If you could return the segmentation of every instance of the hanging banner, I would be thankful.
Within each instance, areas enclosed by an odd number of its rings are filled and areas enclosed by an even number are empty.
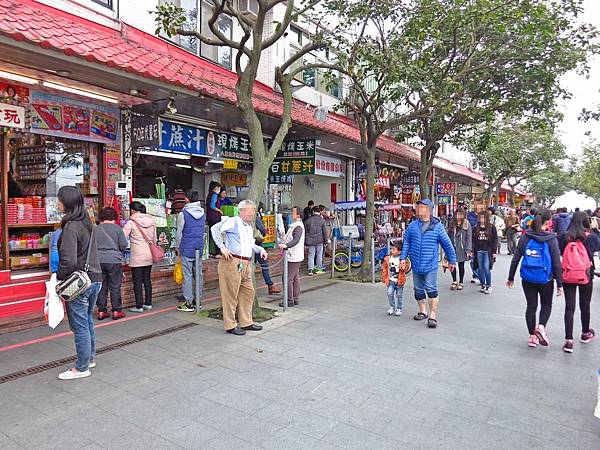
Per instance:
[[[18,106],[2,103],[0,103],[0,127],[9,127],[23,129],[25,126],[25,108]]]
[[[450,205],[451,203],[452,196],[450,195],[438,195],[437,200],[438,205]]]
[[[332,177],[339,177],[343,176],[344,172],[343,164],[341,159],[317,154],[315,158],[315,175],[327,176]]]
[[[206,154],[212,158],[242,161],[252,161],[251,145],[248,137],[246,136],[221,132],[207,131],[207,135]]]
[[[205,155],[207,144],[207,131],[199,128],[161,120],[161,126],[160,149],[163,150],[190,154],[195,155]]]
[[[75,138],[92,142],[107,143],[119,143],[120,136],[119,109],[37,91],[31,91],[31,132],[35,133],[67,138]]]
[[[297,158],[293,159],[275,160],[270,169],[272,175],[311,175],[315,173],[314,158]]]
[[[133,113],[131,117],[131,145],[133,149],[141,148],[142,147],[154,149],[158,148],[160,139],[158,117],[155,116],[138,114]]]

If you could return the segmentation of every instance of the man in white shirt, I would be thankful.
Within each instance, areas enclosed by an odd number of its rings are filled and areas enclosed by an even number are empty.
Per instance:
[[[255,253],[260,254],[263,259],[267,260],[267,253],[263,248],[255,244],[253,225],[256,215],[256,206],[254,202],[249,200],[244,200],[238,205],[239,216],[226,218],[211,228],[212,237],[217,247],[221,250],[222,256],[218,266],[219,286],[222,301],[224,326],[226,332],[236,335],[243,335],[248,331],[260,331],[263,327],[252,322],[252,307],[255,296],[255,292],[252,280],[252,272],[251,259]],[[239,319],[239,327],[236,319],[236,311]]]

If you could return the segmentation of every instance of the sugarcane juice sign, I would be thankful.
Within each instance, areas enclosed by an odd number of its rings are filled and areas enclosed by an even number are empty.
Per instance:
[[[287,141],[282,144],[282,147],[271,167],[270,174],[276,176],[301,175],[311,175],[315,174],[315,156],[316,142],[313,140],[298,140],[296,141]]]

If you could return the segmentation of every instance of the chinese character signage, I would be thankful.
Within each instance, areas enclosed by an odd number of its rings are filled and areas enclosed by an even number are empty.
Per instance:
[[[159,145],[159,137],[160,139],[158,117],[154,116],[138,114],[132,114],[131,125],[131,145],[134,149],[143,147],[150,148],[157,148]]]
[[[238,172],[222,172],[221,175],[221,184],[225,186],[248,186],[248,178],[247,174]]]
[[[420,181],[420,174],[417,172],[407,172],[409,173],[404,173],[401,178],[401,181],[403,185],[419,185]]]
[[[288,158],[292,159],[297,158],[315,158],[315,149],[316,147],[315,140],[295,140],[293,141],[286,141],[282,144],[282,148],[278,153],[277,158]]]
[[[454,183],[436,183],[436,194],[454,195],[455,193],[456,188],[456,184]]]
[[[224,169],[235,170],[238,168],[238,161],[236,160],[224,160]]]
[[[438,205],[450,205],[451,203],[451,195],[438,195],[437,198]]]
[[[271,167],[271,174],[276,175],[309,175],[314,174],[314,158],[297,158],[295,159],[291,159],[275,160]]]
[[[251,161],[252,159],[251,147],[249,138],[246,136],[221,132],[208,131],[207,133],[206,154],[211,157],[225,159],[241,161]]]
[[[207,131],[194,127],[180,124],[168,121],[161,121],[161,137],[160,148],[164,150],[176,152],[186,153],[194,155],[206,155],[207,142]]]
[[[31,132],[36,133],[68,138],[76,138],[88,141],[103,143],[119,143],[120,129],[119,120],[120,114],[119,109],[36,91],[31,91]]]
[[[293,176],[291,175],[286,175],[273,174],[269,175],[269,183],[272,184],[286,184],[290,185],[293,184]]]
[[[315,175],[318,175],[334,177],[339,177],[343,176],[344,170],[344,166],[340,158],[334,158],[317,154],[315,158]]]
[[[3,127],[21,128],[21,129],[25,127],[25,108],[8,104],[0,103],[0,126]]]
[[[266,230],[267,230],[267,234],[264,238],[262,245],[266,247],[274,246],[276,239],[276,220],[275,215],[263,215],[262,220]]]
[[[380,188],[386,189],[390,189],[390,178],[388,177],[379,177],[375,179],[375,187]]]

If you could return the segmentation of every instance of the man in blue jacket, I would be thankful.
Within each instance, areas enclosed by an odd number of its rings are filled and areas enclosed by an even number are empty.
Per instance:
[[[437,277],[439,253],[439,244],[443,247],[449,263],[449,269],[453,271],[457,262],[455,250],[444,227],[438,218],[432,217],[433,205],[431,200],[425,199],[417,202],[417,215],[418,219],[410,224],[404,236],[401,258],[401,267],[406,268],[406,258],[410,256],[413,272],[413,282],[416,299],[418,303],[419,311],[414,317],[415,320],[423,320],[428,318],[428,328],[437,328],[438,289],[437,284]],[[429,300],[430,316],[428,316],[425,305],[425,300],[428,296]]]

